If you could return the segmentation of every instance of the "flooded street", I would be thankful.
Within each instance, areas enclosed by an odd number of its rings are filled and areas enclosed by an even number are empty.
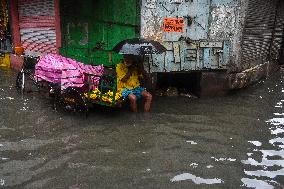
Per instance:
[[[143,188],[147,189],[202,188],[215,189],[242,188],[261,188],[265,189],[280,188],[284,187],[284,113],[283,109],[284,97],[284,71],[275,74],[271,79],[263,81],[252,87],[224,97],[197,99],[193,99],[182,97],[155,97],[152,112],[148,114],[139,113],[135,114],[131,113],[126,109],[105,109],[101,107],[94,108],[86,120],[83,115],[52,110],[51,102],[45,97],[35,94],[28,94],[23,97],[15,91],[15,72],[0,70],[0,188],[21,188],[25,189],[38,188],[65,188],[69,189],[104,188],[138,189]]]

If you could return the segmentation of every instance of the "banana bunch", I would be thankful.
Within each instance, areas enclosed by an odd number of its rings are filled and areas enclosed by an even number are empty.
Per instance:
[[[94,100],[101,97],[101,100],[105,102],[112,103],[114,102],[112,101],[117,101],[121,99],[122,97],[121,93],[117,92],[115,95],[115,97],[113,100],[113,95],[114,95],[112,91],[109,90],[109,91],[101,95],[101,91],[99,89],[95,89],[95,90],[88,94],[89,93],[86,93],[84,94],[86,98],[90,98]]]
[[[98,98],[99,96],[100,98],[101,91],[100,93],[99,89],[97,89],[93,90],[90,94],[86,93],[84,94],[86,98],[90,98],[94,100]]]
[[[112,100],[116,101],[118,100],[122,97],[121,93],[116,93],[115,95],[115,99],[113,99],[113,95],[114,95],[112,91],[108,91],[107,93],[103,94],[102,99],[103,101],[111,103],[114,101]]]

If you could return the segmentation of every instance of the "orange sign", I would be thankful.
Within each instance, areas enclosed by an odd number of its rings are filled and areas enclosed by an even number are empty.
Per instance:
[[[182,18],[164,18],[164,32],[183,32],[184,30],[184,19]]]

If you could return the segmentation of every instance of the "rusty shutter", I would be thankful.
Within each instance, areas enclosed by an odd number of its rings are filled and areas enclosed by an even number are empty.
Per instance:
[[[242,46],[242,69],[246,69],[265,62],[269,59],[271,45],[274,31],[276,14],[276,5],[279,0],[250,0],[248,6],[246,18],[244,28]]]
[[[273,38],[273,42],[271,48],[271,58],[274,60],[278,60],[280,57],[280,51],[283,40],[284,34],[284,1],[282,0],[280,0],[277,5],[277,13],[274,32]]]
[[[54,3],[53,0],[19,0],[18,3],[19,15],[21,42],[27,54],[57,53],[56,46],[55,18]]]

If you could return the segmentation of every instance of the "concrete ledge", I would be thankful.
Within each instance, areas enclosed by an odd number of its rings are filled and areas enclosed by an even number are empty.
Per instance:
[[[231,90],[244,88],[256,83],[257,82],[262,79],[264,79],[268,77],[277,71],[280,67],[278,63],[274,62],[270,61],[272,62],[267,62],[265,63],[243,71],[238,73],[226,73],[226,71],[221,72],[221,71],[202,72],[200,83],[200,89],[197,94],[201,97],[208,96],[221,96],[226,94]]]
[[[270,75],[275,72],[279,69],[279,65],[277,63],[273,62],[266,62],[266,63],[259,65],[258,65],[254,67],[243,71],[239,73],[229,74],[228,75],[228,88],[231,89],[239,89],[244,88],[259,81],[260,80],[266,78]]]

